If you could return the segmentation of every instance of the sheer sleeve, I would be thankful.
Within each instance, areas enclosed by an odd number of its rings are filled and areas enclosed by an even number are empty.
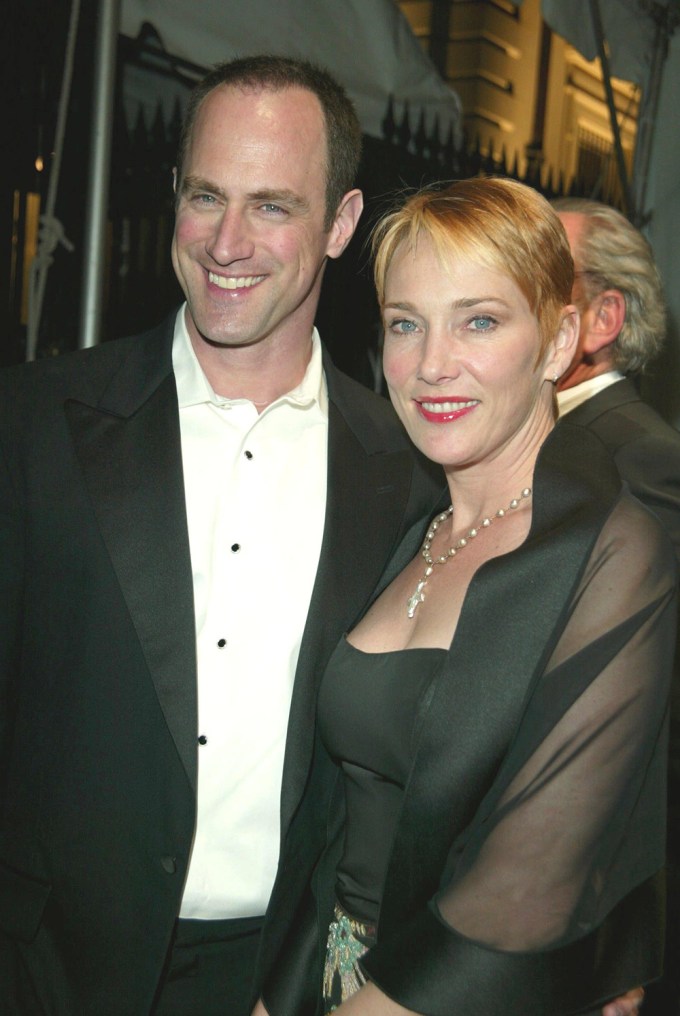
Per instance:
[[[669,542],[654,519],[627,495],[618,502],[600,534],[566,612],[550,658],[530,689],[515,736],[471,824],[454,839],[438,893],[410,925],[378,945],[366,959],[366,971],[388,994],[416,1012],[449,1016],[497,1012],[537,1014],[578,1012],[648,977],[649,936],[656,893],[648,890],[663,863],[667,707],[675,628],[675,567]],[[603,951],[619,950],[619,974],[604,974]],[[606,936],[597,935],[612,917]]]

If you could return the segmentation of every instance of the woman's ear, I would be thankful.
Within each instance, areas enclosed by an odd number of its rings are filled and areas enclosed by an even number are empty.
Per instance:
[[[551,345],[551,350],[546,360],[544,371],[544,378],[555,384],[571,364],[577,352],[580,326],[580,319],[578,310],[575,305],[567,305],[562,310],[559,327],[556,336]]]

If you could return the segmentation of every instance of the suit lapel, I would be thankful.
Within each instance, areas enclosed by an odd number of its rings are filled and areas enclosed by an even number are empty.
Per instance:
[[[642,401],[632,380],[627,377],[606,387],[577,406],[562,418],[567,421],[582,426],[588,426],[604,413],[627,404]]]
[[[371,595],[392,552],[403,520],[411,479],[410,452],[405,448],[389,452],[368,447],[360,438],[361,426],[353,419],[349,403],[344,401],[342,412],[332,400],[329,409],[329,438],[327,506],[321,555],[297,668],[287,741],[282,798],[282,831],[283,835],[301,798],[311,761],[315,727],[316,693],[323,672],[340,634],[351,626]]]
[[[196,673],[193,592],[183,483],[177,399],[170,354],[172,334],[154,333],[152,342],[140,337],[96,406],[74,401],[64,406],[77,454],[101,532],[149,668],[164,717],[192,786],[196,787]]]

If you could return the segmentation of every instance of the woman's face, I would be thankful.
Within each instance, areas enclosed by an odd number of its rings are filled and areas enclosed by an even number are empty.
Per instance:
[[[541,443],[552,425],[552,385],[545,382],[562,369],[556,361],[553,343],[537,365],[540,343],[539,324],[520,289],[510,277],[465,259],[443,266],[429,240],[419,240],[416,250],[398,249],[387,271],[383,311],[384,335],[384,371],[393,403],[412,440],[429,458],[445,466],[460,468],[483,462],[512,465],[514,456],[520,460]]]

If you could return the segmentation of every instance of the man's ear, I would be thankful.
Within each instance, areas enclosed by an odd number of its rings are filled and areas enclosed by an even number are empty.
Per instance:
[[[329,240],[326,254],[332,258],[337,258],[343,253],[355,230],[363,209],[363,196],[361,191],[356,189],[345,194],[339,206],[329,233]]]
[[[177,196],[177,167],[173,167],[172,171],[173,187],[173,193]]]
[[[616,289],[608,289],[598,294],[590,304],[584,318],[584,325],[582,337],[582,348],[584,355],[592,355],[609,346],[617,339],[625,322],[626,312],[626,305],[625,298],[622,292]]]

